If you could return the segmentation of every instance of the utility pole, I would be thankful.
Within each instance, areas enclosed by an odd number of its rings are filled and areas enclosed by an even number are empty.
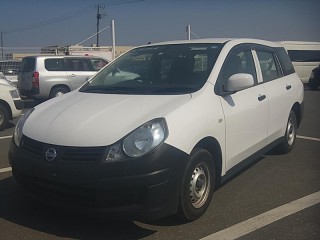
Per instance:
[[[3,59],[4,54],[3,53],[3,32],[1,32],[1,41],[0,39],[1,45],[1,58]]]
[[[187,33],[187,39],[190,40],[191,40],[191,25],[187,25],[186,31]]]
[[[112,29],[112,59],[115,59],[115,44],[116,46],[115,41],[115,22],[113,19],[111,23]]]
[[[99,47],[99,26],[100,18],[101,20],[103,15],[100,12],[100,8],[104,9],[105,7],[105,5],[97,4],[95,6],[97,9],[97,13],[96,17],[97,19],[97,32],[96,36],[97,36],[96,46]]]

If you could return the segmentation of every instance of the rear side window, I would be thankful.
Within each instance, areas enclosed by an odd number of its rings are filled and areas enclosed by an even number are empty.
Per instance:
[[[45,69],[48,71],[64,71],[64,65],[63,60],[62,58],[59,58],[55,59],[45,59]]]
[[[257,50],[257,54],[259,61],[260,66],[262,74],[263,80],[265,82],[269,81],[282,77],[283,75],[281,71],[274,53],[265,51],[261,51]]]
[[[275,48],[276,53],[281,65],[284,76],[289,75],[295,72],[294,68],[290,59],[285,49],[283,48]]]
[[[90,59],[72,58],[66,58],[65,60],[64,58],[65,68],[66,66],[66,71],[94,71],[94,69],[91,61],[90,60]]]
[[[291,61],[296,62],[320,62],[320,50],[288,50],[289,58],[290,56]]]
[[[35,69],[36,59],[34,58],[26,57],[28,58],[23,58],[22,61],[20,69],[21,72],[33,72]]]

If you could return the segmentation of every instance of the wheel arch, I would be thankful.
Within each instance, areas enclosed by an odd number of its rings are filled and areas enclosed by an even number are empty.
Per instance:
[[[295,113],[297,121],[297,127],[299,127],[302,120],[303,114],[303,108],[300,103],[296,102],[293,106],[291,110]]]
[[[70,87],[66,84],[58,84],[56,85],[55,85],[51,88],[50,93],[54,90],[53,89],[60,87],[62,87],[68,89],[70,91],[71,91]]]
[[[12,112],[11,108],[7,102],[3,100],[0,99],[0,105],[4,106],[8,111],[9,115],[9,119],[12,120]]]
[[[218,141],[213,137],[205,137],[196,144],[195,148],[197,147],[202,148],[208,151],[209,151],[213,158],[214,163],[216,168],[216,177],[217,183],[220,183],[222,170],[222,153],[220,145]]]

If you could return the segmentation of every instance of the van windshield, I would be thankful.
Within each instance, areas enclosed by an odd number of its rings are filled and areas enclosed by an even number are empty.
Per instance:
[[[222,44],[173,44],[171,45],[149,46],[134,49],[121,56],[102,70],[92,79],[85,84],[80,90],[82,92],[99,93],[116,94],[184,94],[198,91],[205,83],[211,71],[222,48]]]

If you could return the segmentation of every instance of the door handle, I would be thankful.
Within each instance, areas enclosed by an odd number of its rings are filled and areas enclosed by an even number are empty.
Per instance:
[[[76,75],[74,74],[72,74],[68,76],[72,77],[76,77]]]
[[[258,98],[259,101],[264,101],[262,100],[266,99],[266,95],[259,95]]]
[[[290,85],[286,85],[286,90],[290,90],[292,86]]]

